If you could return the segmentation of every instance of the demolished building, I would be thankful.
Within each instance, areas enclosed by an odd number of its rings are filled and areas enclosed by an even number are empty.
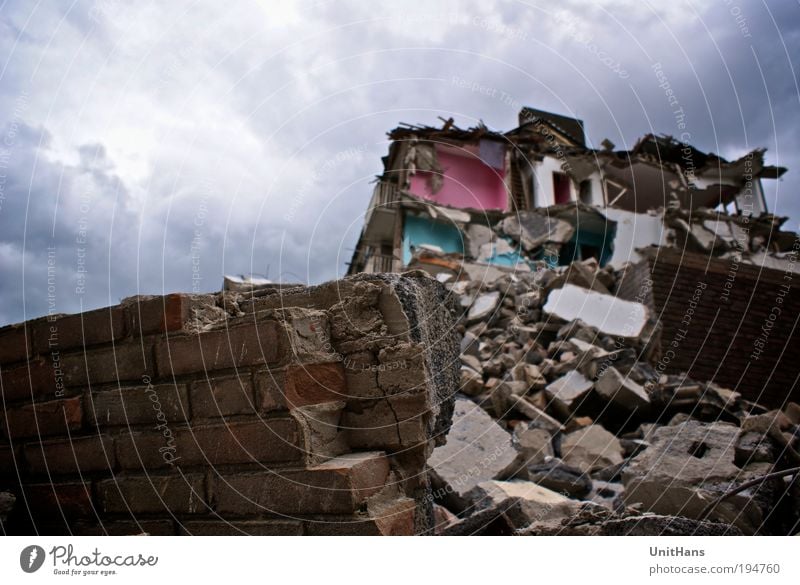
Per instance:
[[[586,146],[583,121],[524,107],[519,116],[520,126],[506,133],[494,132],[483,126],[462,130],[447,120],[442,128],[403,125],[389,132],[390,144],[349,269],[351,273],[423,269],[459,290],[476,281],[487,285],[503,277],[545,279],[547,270],[592,282],[590,288],[629,300],[636,299],[646,283],[655,282],[651,292],[640,298],[661,321],[659,340],[677,335],[682,317],[674,313],[689,302],[705,317],[712,331],[691,328],[683,349],[664,369],[668,373],[688,372],[735,387],[751,398],[777,405],[796,390],[795,365],[778,351],[762,352],[758,348],[770,341],[758,338],[765,322],[775,332],[772,344],[791,345],[795,335],[792,319],[771,319],[765,299],[779,299],[788,314],[797,314],[800,302],[791,281],[800,271],[796,258],[800,245],[797,234],[779,229],[786,220],[768,212],[761,180],[780,178],[787,169],[764,164],[764,149],[756,149],[732,162],[666,136],[646,135],[629,151],[615,151],[608,140],[600,151]],[[605,286],[574,261],[585,261],[608,273],[615,286]],[[742,354],[754,355],[749,376],[744,376]],[[695,282],[706,284],[700,299],[692,299]],[[715,338],[725,339],[726,345],[706,342]]]
[[[761,180],[780,178],[786,169],[764,164],[764,149],[756,149],[732,163],[665,136],[646,135],[629,151],[614,151],[611,142],[602,151],[586,147],[582,121],[526,108],[520,112],[520,126],[503,134],[481,126],[464,130],[447,121],[443,128],[403,125],[389,132],[390,146],[365,216],[364,226],[351,262],[350,272],[375,272],[412,265],[412,253],[432,249],[495,265],[509,266],[516,258],[509,252],[492,248],[480,250],[487,227],[508,216],[533,211],[543,212],[550,222],[562,227],[557,218],[581,230],[558,229],[551,239],[523,242],[526,259],[545,259],[554,265],[594,256],[602,265],[610,262],[618,268],[626,261],[636,261],[635,248],[686,240],[703,250],[713,242],[716,256],[738,250],[757,261],[769,255],[768,267],[777,268],[792,243],[790,236],[777,231],[783,221],[768,214]],[[757,218],[751,237],[746,219]],[[719,207],[736,213],[712,212]],[[472,234],[458,228],[469,225]]]
[[[766,209],[760,180],[780,177],[785,170],[765,165],[759,149],[732,163],[666,137],[647,136],[630,151],[587,149],[582,121],[525,108],[519,128],[503,134],[479,128],[403,126],[391,132],[392,142],[346,279],[313,287],[276,284],[250,277],[227,277],[219,294],[129,298],[116,306],[75,315],[56,315],[0,328],[0,529],[12,534],[398,534],[649,535],[797,534],[800,521],[800,418],[796,325],[800,308],[796,282],[799,239]]]
[[[459,308],[457,327],[462,338],[460,395],[447,445],[437,448],[429,462],[438,503],[444,510],[444,533],[608,534],[683,533],[710,534],[795,533],[800,519],[797,472],[800,430],[796,323],[800,313],[798,235],[780,229],[786,219],[769,214],[761,181],[781,177],[786,169],[766,165],[760,148],[732,162],[666,136],[646,135],[629,151],[618,151],[606,140],[601,151],[587,147],[583,121],[525,108],[516,129],[501,134],[482,126],[460,130],[450,118],[441,128],[404,125],[389,132],[390,144],[350,266],[351,273],[423,270],[447,286]]]

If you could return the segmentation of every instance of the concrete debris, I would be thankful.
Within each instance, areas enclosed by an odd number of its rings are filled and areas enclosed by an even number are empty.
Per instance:
[[[579,499],[588,496],[592,489],[592,481],[589,475],[574,467],[568,465],[558,458],[552,458],[544,464],[528,466],[527,471],[527,476],[529,480],[562,494]]]
[[[660,427],[653,432],[650,446],[631,460],[621,474],[626,488],[625,500],[628,505],[638,504],[645,510],[660,514],[676,515],[699,519],[707,505],[724,492],[770,470],[771,463],[752,462],[742,467],[736,465],[736,447],[740,429],[736,425],[722,422],[706,423],[690,420],[677,425]],[[736,525],[744,534],[755,534],[764,531],[770,510],[767,500],[771,501],[769,484],[761,484],[720,502],[712,511],[709,519]]]
[[[470,355],[480,360],[479,349],[479,337],[467,331],[462,338],[460,349],[462,355]]]
[[[595,508],[583,508],[573,517],[559,521],[535,523],[523,530],[514,533],[518,535],[535,536],[704,536],[739,536],[743,534],[735,527],[724,523],[694,520],[679,516],[673,516],[635,513],[629,509],[619,513],[598,514]]]
[[[609,352],[597,346],[576,337],[572,337],[568,339],[568,343],[572,344],[576,348],[578,352],[582,352],[592,359],[608,356]]]
[[[522,382],[526,384],[526,392],[531,391],[536,391],[544,389],[547,385],[547,381],[537,366],[529,363],[520,363],[513,367],[510,372],[513,381]]]
[[[496,237],[492,229],[484,225],[476,223],[470,223],[465,229],[467,245],[467,250],[471,258],[478,258],[481,250],[485,245],[494,241]]]
[[[518,397],[512,397],[513,402],[511,410],[527,418],[532,426],[544,429],[552,433],[560,432],[564,430],[564,426],[556,419],[548,414],[525,397]]]
[[[611,294],[607,286],[611,281],[607,272],[597,270],[597,262],[592,258],[583,261],[574,262],[568,266],[568,268],[549,282],[546,288],[549,291],[554,289],[561,288],[568,283],[603,294]]]
[[[506,239],[500,239],[495,241],[483,244],[479,249],[477,257],[477,260],[483,262],[488,262],[497,257],[514,253],[515,249]]]
[[[750,489],[720,503],[705,521],[698,520],[703,508],[727,490],[776,467],[791,464],[800,447],[800,407],[790,402],[783,411],[769,412],[726,387],[656,370],[661,353],[654,340],[659,325],[646,304],[623,300],[593,288],[593,283],[615,292],[621,273],[600,268],[597,263],[582,261],[562,270],[545,268],[533,273],[505,273],[489,280],[460,280],[447,285],[461,313],[462,355],[460,412],[472,411],[467,433],[456,430],[465,423],[455,423],[445,446],[430,462],[435,486],[446,487],[438,501],[461,517],[446,533],[504,534],[520,530],[520,522],[529,522],[541,502],[524,491],[534,484],[567,500],[622,516],[565,527],[560,519],[532,521],[526,530],[541,534],[643,534],[658,533],[739,534],[783,534],[798,520],[796,485],[768,483]],[[781,521],[769,515],[770,505],[790,506]],[[452,468],[441,470],[446,460],[438,454],[448,447],[455,453]],[[496,449],[502,455],[486,465],[486,455]],[[649,514],[630,518],[632,507]]]
[[[784,411],[768,411],[729,388],[656,369],[663,351],[658,344],[658,322],[646,304],[618,299],[615,292],[624,272],[602,268],[594,261],[576,261],[564,269],[541,267],[533,273],[503,271],[503,267],[483,265],[502,272],[489,279],[463,278],[446,284],[455,302],[461,336],[461,381],[456,420],[444,446],[437,448],[429,463],[438,503],[459,516],[459,523],[447,526],[446,533],[510,533],[530,518],[532,505],[523,490],[531,483],[573,501],[615,513],[629,514],[632,506],[662,516],[623,517],[568,529],[574,533],[646,534],[658,528],[668,534],[678,530],[714,533],[759,533],[780,534],[800,512],[790,512],[779,522],[768,515],[769,505],[792,500],[799,488],[767,483],[724,501],[704,523],[697,520],[703,508],[725,491],[778,465],[789,465],[800,448],[800,407],[790,402]],[[565,527],[553,528],[553,521],[531,522],[542,533],[561,533]],[[502,236],[479,229],[475,233],[497,249]]]
[[[595,384],[595,388],[599,394],[608,400],[624,407],[629,410],[633,410],[639,408],[647,408],[650,404],[649,396],[643,387],[632,380],[628,377],[624,376],[613,366],[609,366],[597,380]]]
[[[577,370],[572,370],[562,377],[557,379],[546,387],[547,396],[551,403],[554,409],[558,410],[560,414],[567,416],[573,409],[573,404],[578,404],[594,386],[593,382],[587,378]],[[574,344],[572,340],[569,341]]]
[[[615,511],[621,511],[625,509],[624,500],[624,486],[616,482],[609,482],[601,480],[592,480],[592,490],[589,496],[590,501],[596,504],[601,505]]]
[[[522,504],[518,498],[509,498],[504,500],[498,505],[477,511],[442,530],[440,534],[444,536],[471,536],[475,535],[486,536],[510,536],[520,533],[520,526],[525,525],[526,516],[522,508]]]
[[[792,424],[796,425],[800,425],[800,405],[793,402],[791,402],[786,405],[784,412],[786,417]]]
[[[744,431],[739,434],[736,441],[734,456],[734,463],[739,467],[744,467],[748,464],[762,462],[771,463],[776,459],[777,451],[773,442],[767,435],[751,431]]]
[[[543,429],[524,425],[526,424],[522,423],[517,425],[514,431],[513,438],[513,442],[520,455],[516,469],[525,469],[529,465],[535,465],[545,463],[546,460],[554,456],[552,441],[553,437],[549,432]]]
[[[489,317],[492,315],[497,307],[500,300],[500,294],[497,290],[490,293],[484,294],[476,298],[469,310],[467,317],[468,322],[475,322],[480,321]]]
[[[461,357],[462,367],[467,367],[477,372],[482,374],[483,370],[482,364],[479,358],[473,355],[462,355]]]
[[[439,535],[444,534],[447,529],[459,522],[459,518],[445,507],[434,503],[433,509],[434,519],[434,534]]]
[[[476,509],[481,510],[494,508],[512,499],[517,499],[520,505],[520,509],[523,522],[515,528],[521,529],[533,523],[538,522],[550,521],[569,517],[577,511],[580,503],[561,494],[529,481],[487,481],[479,484],[471,491],[470,498],[474,503]]]
[[[580,320],[590,326],[595,327],[604,334],[619,337],[638,337],[647,325],[649,314],[647,307],[641,304],[623,300],[614,296],[595,292],[568,283],[562,288],[551,292],[543,309],[545,313],[566,321]]]
[[[461,366],[461,374],[460,391],[469,396],[477,396],[482,392],[484,388],[482,375],[475,370],[467,366]]]
[[[623,448],[618,438],[599,425],[591,425],[568,434],[561,440],[561,449],[562,457],[566,463],[586,473],[622,463],[623,459]]]
[[[800,268],[783,256],[791,250],[796,239],[796,234],[779,230],[785,219],[766,213],[757,216],[739,215],[730,215],[702,208],[692,210],[684,209],[668,209],[663,211],[663,224],[670,229],[673,245],[687,251],[702,253],[706,256],[732,258],[741,263],[754,264],[797,273]]]
[[[516,451],[512,444],[511,435],[493,421],[490,416],[469,399],[457,398],[453,415],[453,422],[447,437],[447,443],[435,449],[428,461],[435,492],[440,492],[451,508],[460,512],[471,503],[466,493],[481,482],[497,478],[516,460]]]
[[[522,245],[523,250],[530,252],[549,242],[560,244],[566,243],[573,236],[575,229],[568,223],[553,217],[544,216],[534,211],[523,211],[507,217],[499,224],[500,231]]]

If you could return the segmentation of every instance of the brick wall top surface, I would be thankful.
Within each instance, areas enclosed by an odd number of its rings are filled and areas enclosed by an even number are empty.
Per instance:
[[[664,251],[650,257],[649,267],[653,285],[653,299],[657,315],[663,326],[661,337],[662,354],[671,348],[670,360],[666,371],[677,374],[688,371],[690,378],[702,381],[713,381],[742,393],[746,398],[779,408],[788,400],[797,401],[800,396],[798,385],[800,363],[796,358],[796,348],[800,342],[797,319],[800,314],[800,275],[742,264],[730,260],[710,259],[694,254],[682,255],[674,251]]]

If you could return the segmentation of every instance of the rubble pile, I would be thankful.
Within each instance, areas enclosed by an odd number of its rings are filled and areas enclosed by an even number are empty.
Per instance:
[[[535,212],[504,219],[491,229],[470,224],[468,248],[477,252],[477,261],[467,268],[430,270],[450,291],[458,308],[461,343],[461,380],[453,422],[446,444],[437,448],[429,461],[440,534],[796,534],[800,525],[800,480],[795,473],[764,481],[709,506],[727,492],[770,473],[800,465],[800,406],[794,403],[772,411],[718,385],[659,370],[658,319],[646,305],[618,298],[614,292],[624,273],[589,258],[560,268],[531,257],[569,237],[569,224],[539,220]],[[510,252],[523,258],[513,269],[485,265],[483,273],[475,269],[481,259]],[[435,251],[427,250],[428,268]]]
[[[787,218],[765,213],[755,217],[744,215],[730,215],[703,208],[689,210],[677,208],[664,210],[664,223],[669,229],[668,241],[681,249],[702,254],[707,257],[716,257],[735,260],[766,267],[785,269],[792,267],[785,262],[792,255],[797,237],[797,233],[780,230]]]
[[[618,150],[608,138],[592,148],[582,119],[523,106],[514,129],[501,133],[482,124],[466,129],[443,117],[441,127],[404,123],[387,133],[390,143],[347,271],[372,273],[423,270],[447,286],[457,307],[462,338],[460,395],[450,436],[429,461],[440,532],[451,534],[494,533],[550,534],[694,533],[795,534],[798,530],[798,462],[797,363],[787,357],[796,339],[791,317],[800,311],[795,275],[800,273],[800,236],[780,229],[787,220],[770,213],[763,182],[781,178],[788,169],[768,164],[762,147],[731,161],[666,135],[647,134],[627,150]]]
[[[570,277],[580,285],[605,294],[616,281],[612,270],[622,270],[641,259],[641,251],[663,246],[694,254],[795,273],[800,272],[800,265],[794,261],[798,248],[797,233],[780,230],[788,218],[765,213],[758,216],[734,215],[704,208],[690,210],[678,208],[658,209],[639,214],[617,215],[624,212],[608,209],[602,211],[579,202],[552,206],[545,209],[518,211],[507,216],[472,210],[456,210],[416,201],[417,208],[430,216],[445,219],[456,228],[463,243],[463,252],[446,252],[436,245],[424,244],[412,247],[408,268],[420,268],[445,280],[466,277],[471,280],[492,281],[500,277],[510,268],[516,273],[535,272],[543,266],[552,268],[564,263],[565,256],[571,258],[580,256],[574,248],[577,232],[591,222],[594,229],[602,233],[598,246],[606,248],[606,266],[611,272],[597,272],[580,264],[573,265]],[[623,251],[628,237],[638,231],[649,236]],[[477,309],[469,318],[476,322],[480,317]],[[661,227],[651,230],[652,221]]]

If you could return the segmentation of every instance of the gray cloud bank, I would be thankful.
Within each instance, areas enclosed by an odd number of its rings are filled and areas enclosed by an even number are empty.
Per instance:
[[[578,116],[586,121],[589,139],[596,145],[606,136],[622,149],[649,131],[679,135],[679,118],[696,146],[732,158],[760,145],[768,148],[767,161],[790,168],[784,179],[769,185],[768,196],[773,212],[791,217],[787,228],[798,229],[800,204],[789,186],[800,166],[797,124],[800,112],[797,72],[800,53],[800,6],[783,2],[747,3],[734,1],[657,3],[616,1],[547,3],[497,2],[322,2],[221,4],[189,2],[140,3],[101,0],[87,3],[4,3],[0,13],[0,325],[32,318],[51,311],[71,312],[112,304],[132,294],[219,290],[223,273],[254,273],[286,281],[317,283],[344,274],[386,146],[385,132],[401,121],[435,124],[439,115],[466,127],[480,120],[497,129],[512,128],[522,104]],[[658,64],[672,92],[669,96],[655,72]]]

